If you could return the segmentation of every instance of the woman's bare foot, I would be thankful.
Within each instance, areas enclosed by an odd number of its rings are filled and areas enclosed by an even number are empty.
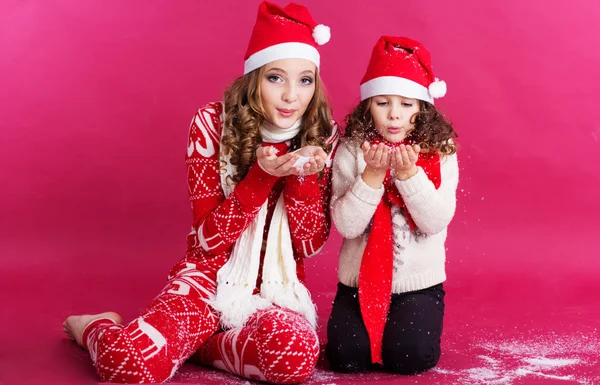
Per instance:
[[[79,345],[83,347],[82,338],[85,327],[91,322],[98,319],[103,318],[108,318],[114,321],[118,324],[122,324],[123,321],[121,316],[119,314],[112,312],[107,312],[93,315],[79,315],[69,316],[63,323],[63,329],[67,336],[72,339],[76,341]]]

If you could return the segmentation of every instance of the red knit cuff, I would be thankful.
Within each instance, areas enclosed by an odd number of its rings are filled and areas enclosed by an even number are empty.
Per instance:
[[[267,200],[269,193],[278,179],[279,177],[271,175],[263,170],[256,161],[250,168],[244,179],[237,184],[234,190],[237,197],[245,203],[255,207],[259,207]]]
[[[89,350],[87,343],[88,337],[91,331],[97,327],[101,325],[108,326],[116,325],[117,323],[113,319],[106,317],[101,317],[103,318],[96,319],[92,321],[87,325],[85,327],[82,334],[82,344],[84,349]]]
[[[296,199],[301,200],[318,199],[320,195],[320,190],[318,182],[318,174],[312,174],[307,176],[303,176],[291,175],[286,177],[286,182],[285,191],[287,195]]]

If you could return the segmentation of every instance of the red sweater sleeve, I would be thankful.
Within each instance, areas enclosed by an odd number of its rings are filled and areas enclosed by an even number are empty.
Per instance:
[[[208,105],[198,110],[192,121],[189,133],[186,161],[187,167],[189,196],[193,215],[192,231],[188,240],[192,246],[201,247],[212,254],[219,255],[226,251],[239,237],[252,221],[267,198],[270,191],[278,178],[265,172],[256,164],[252,166],[244,179],[236,185],[232,193],[226,199],[221,186],[219,154],[219,143],[222,127],[222,104],[217,103]]]
[[[332,122],[332,133],[327,142],[333,145],[326,163],[323,176],[319,179],[317,175],[312,175],[304,177],[292,176],[286,177],[286,184],[284,190],[284,199],[289,219],[291,237],[293,246],[298,255],[304,257],[310,257],[319,252],[328,238],[330,227],[329,205],[331,196],[331,160],[335,152],[339,138],[338,125]]]

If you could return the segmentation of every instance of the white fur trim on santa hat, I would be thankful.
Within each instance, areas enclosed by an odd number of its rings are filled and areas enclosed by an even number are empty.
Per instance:
[[[295,58],[306,59],[312,62],[319,68],[320,62],[320,56],[318,50],[314,47],[308,44],[296,42],[289,42],[285,43],[277,44],[266,48],[251,55],[244,63],[244,75],[266,64],[279,59]]]
[[[313,30],[312,34],[313,38],[318,45],[323,45],[330,41],[331,35],[330,29],[329,27],[322,24],[318,24]]]
[[[429,92],[432,97],[435,98],[440,98],[446,95],[447,89],[446,83],[443,81],[441,81],[437,78],[435,78],[435,81],[430,84],[428,88],[429,88]]]
[[[360,85],[361,101],[374,96],[383,95],[399,95],[408,98],[412,98],[422,100],[434,104],[433,98],[430,94],[428,88],[425,87],[411,80],[404,78],[392,76],[384,76],[372,79]]]

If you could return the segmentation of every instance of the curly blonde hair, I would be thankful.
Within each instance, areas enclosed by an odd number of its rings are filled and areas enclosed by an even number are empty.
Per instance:
[[[232,178],[236,183],[242,180],[246,175],[250,167],[256,161],[256,151],[262,140],[259,129],[265,119],[265,113],[261,101],[260,83],[267,67],[264,66],[236,79],[224,93],[224,101],[226,117],[224,124],[230,129],[222,139],[221,155],[230,155],[230,162],[236,167],[237,173]],[[315,81],[315,91],[312,99],[303,117],[300,134],[292,140],[292,150],[307,145],[314,145],[323,148],[328,154],[332,146],[325,141],[332,134],[331,121],[331,109],[327,100],[324,87],[317,70]]]
[[[419,144],[423,151],[428,152],[436,151],[441,155],[451,155],[457,152],[457,146],[454,140],[458,136],[454,128],[438,110],[430,103],[419,100],[420,111],[414,114],[411,120],[415,128],[407,133],[407,139],[410,143]],[[345,130],[344,137],[353,142],[360,144],[378,134],[375,128],[370,109],[372,98],[368,98],[360,103],[345,119]]]

